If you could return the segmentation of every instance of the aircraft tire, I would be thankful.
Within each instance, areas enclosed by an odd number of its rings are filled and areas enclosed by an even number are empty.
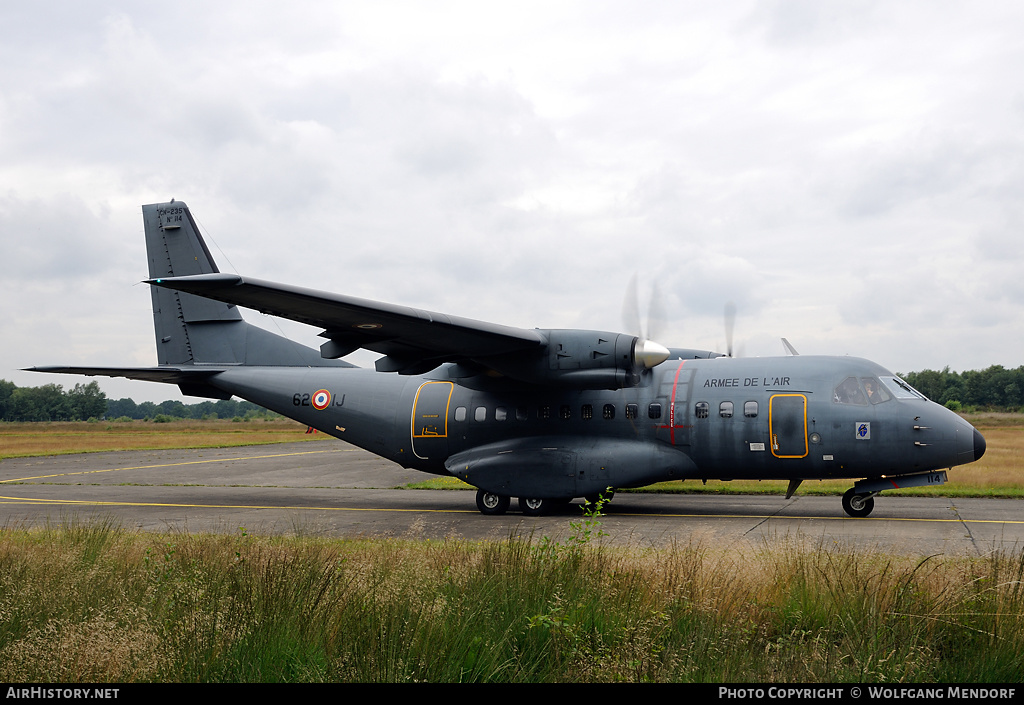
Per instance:
[[[874,504],[874,500],[873,496],[860,495],[856,493],[854,488],[850,488],[843,496],[842,501],[842,505],[845,512],[851,517],[860,518],[868,516],[873,509]]]
[[[549,513],[555,501],[550,499],[546,499],[528,498],[520,497],[518,501],[521,512],[525,515],[530,516],[542,516]]]
[[[510,505],[510,497],[488,492],[479,488],[476,498],[476,503],[479,511],[485,515],[504,515],[507,511]]]

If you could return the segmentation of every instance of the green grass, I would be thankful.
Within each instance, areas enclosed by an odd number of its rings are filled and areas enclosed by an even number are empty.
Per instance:
[[[623,550],[600,546],[597,518],[571,524],[571,535],[562,541],[515,536],[496,542],[365,540],[330,540],[298,536],[139,534],[108,523],[71,523],[38,530],[6,529],[0,536],[0,682],[320,682],[613,682],[617,681],[794,682],[1019,682],[1024,675],[1024,555],[997,552],[981,558],[930,557],[925,560],[854,551],[834,544],[737,551],[697,544],[661,550]]]

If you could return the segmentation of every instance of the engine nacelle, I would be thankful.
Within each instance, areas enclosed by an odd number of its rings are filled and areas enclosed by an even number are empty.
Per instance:
[[[596,331],[566,330],[541,330],[548,343],[533,356],[519,354],[476,361],[503,375],[526,383],[562,386],[579,389],[619,389],[638,385],[643,371],[655,366],[669,357],[669,350],[656,343],[625,334]]]

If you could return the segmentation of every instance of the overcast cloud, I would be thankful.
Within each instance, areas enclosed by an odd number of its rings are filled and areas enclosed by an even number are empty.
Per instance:
[[[0,376],[23,386],[80,380],[18,372],[30,364],[151,365],[155,357],[140,205],[175,198],[187,202],[209,239],[222,270],[518,326],[623,330],[622,303],[631,276],[638,273],[642,309],[653,290],[660,298],[657,337],[665,345],[723,349],[725,302],[736,302],[736,345],[747,355],[782,355],[782,335],[803,353],[865,356],[895,370],[1024,365],[1024,204],[1024,5],[1017,2],[824,2],[813,0],[717,3],[181,2],[164,5],[80,0],[63,3],[6,3],[0,10],[0,340]],[[103,379],[108,397],[181,398],[174,387]],[[250,313],[248,319],[316,345],[316,330]]]

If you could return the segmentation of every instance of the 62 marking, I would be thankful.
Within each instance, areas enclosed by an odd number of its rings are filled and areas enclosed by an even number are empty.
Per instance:
[[[296,393],[293,395],[292,402],[294,406],[311,406],[318,410],[323,410],[332,405],[338,407],[342,406],[344,401],[344,394],[337,397],[333,397],[330,391],[325,389],[321,389],[311,393]]]

